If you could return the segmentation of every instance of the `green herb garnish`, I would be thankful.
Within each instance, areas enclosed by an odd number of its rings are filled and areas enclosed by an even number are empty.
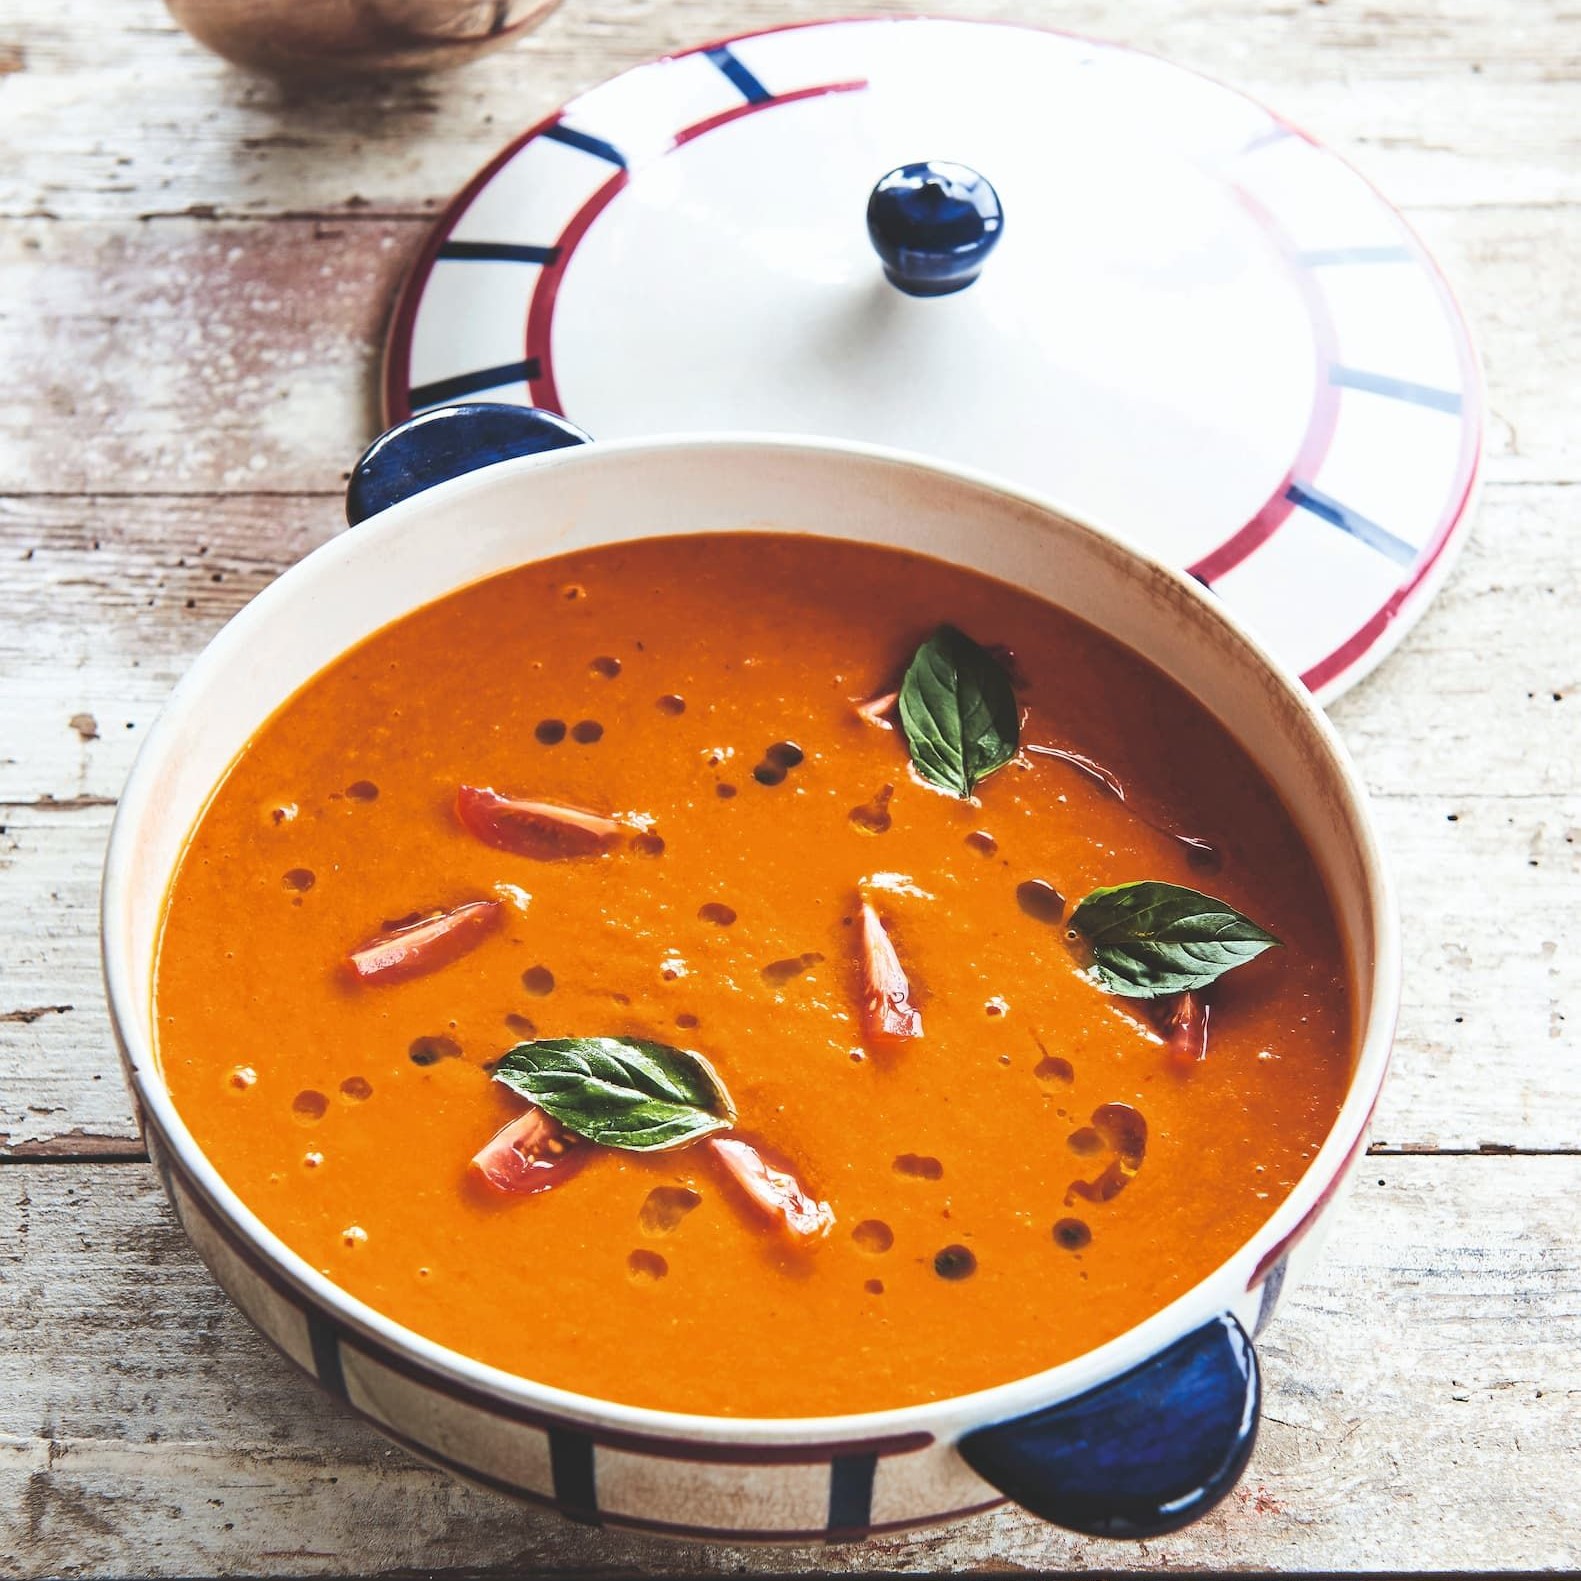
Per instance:
[[[679,1147],[731,1126],[735,1117],[734,1105],[716,1072],[701,1055],[660,1043],[626,1038],[593,1037],[548,1039],[520,1043],[506,1054],[497,1066],[494,1078],[539,1107],[568,1130],[594,1143],[635,1151],[655,1151]]]
[[[1281,941],[1226,903],[1186,887],[1155,881],[1144,881],[1094,890],[1081,901],[1070,918],[1071,927],[1086,938],[1093,951],[1092,971],[1104,987],[1117,995],[1145,999],[1159,998],[1203,988]]]
[[[1019,749],[1019,710],[1007,670],[991,654],[953,626],[942,625],[918,649],[904,677],[899,696],[899,711],[912,762],[928,781],[968,799],[980,781],[1012,759]]]

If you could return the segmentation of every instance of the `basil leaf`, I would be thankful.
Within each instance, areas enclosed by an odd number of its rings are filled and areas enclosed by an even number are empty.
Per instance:
[[[913,764],[927,780],[968,799],[978,782],[1011,760],[1019,750],[1019,709],[1006,668],[974,641],[952,626],[942,624],[916,653],[904,677],[899,696],[900,716]]]
[[[1155,881],[1143,881],[1094,890],[1081,901],[1070,918],[1072,927],[1087,938],[1093,950],[1093,972],[1106,989],[1126,997],[1153,999],[1202,988],[1281,941],[1224,902],[1186,887]]]
[[[660,1043],[626,1038],[591,1037],[535,1040],[519,1044],[502,1057],[494,1077],[536,1105],[567,1129],[593,1143],[645,1152],[678,1147],[730,1126],[735,1110],[719,1077],[703,1056]]]

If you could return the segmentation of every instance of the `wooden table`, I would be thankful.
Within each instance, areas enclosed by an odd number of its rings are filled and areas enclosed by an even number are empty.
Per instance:
[[[536,37],[452,76],[299,96],[233,72],[191,45],[153,0],[97,6],[6,0],[0,20],[0,1137],[0,1500],[0,1575],[314,1575],[345,1571],[542,1572],[972,1568],[1508,1568],[1581,1562],[1581,973],[1574,951],[1581,934],[1581,637],[1581,319],[1581,24],[1565,0],[1128,0],[950,0],[952,12],[1045,21],[1146,46],[1251,91],[1349,156],[1404,208],[1457,283],[1479,336],[1492,392],[1487,491],[1473,538],[1449,586],[1401,651],[1334,711],[1371,787],[1403,889],[1408,973],[1397,1060],[1365,1172],[1339,1218],[1321,1278],[1300,1291],[1262,1345],[1269,1395],[1261,1441],[1243,1486],[1214,1516],[1181,1535],[1137,1546],[1074,1539],[1012,1512],[862,1549],[729,1552],[595,1533],[452,1484],[336,1410],[262,1344],[213,1286],[177,1228],[141,1150],[111,1048],[96,963],[96,884],[110,813],[135,750],[171,685],[220,624],[281,569],[338,529],[344,469],[376,427],[375,372],[390,296],[437,206],[508,136],[573,91],[667,48],[790,17],[791,0],[570,0]]]

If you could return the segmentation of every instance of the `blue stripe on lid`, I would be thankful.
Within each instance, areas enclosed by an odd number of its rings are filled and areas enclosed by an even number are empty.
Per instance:
[[[593,1440],[584,1434],[565,1427],[553,1426],[548,1431],[552,1481],[555,1500],[564,1514],[576,1521],[595,1526],[601,1524],[597,1503]]]
[[[837,1456],[831,1463],[828,1526],[830,1539],[863,1533],[871,1526],[872,1497],[877,1461],[876,1453],[866,1452]]]
[[[1413,262],[1413,252],[1406,246],[1351,246],[1307,251],[1297,254],[1297,262],[1306,267],[1314,267],[1406,262]]]
[[[1458,392],[1420,384],[1368,371],[1333,365],[1330,369],[1330,384],[1372,393],[1458,416],[1462,410],[1462,398]]]
[[[623,169],[627,167],[627,160],[620,150],[607,141],[557,122],[538,135],[594,156]]]
[[[763,103],[774,97],[757,78],[727,46],[721,45],[706,50],[706,57],[737,89],[749,103]]]
[[[1403,566],[1413,565],[1418,557],[1417,549],[1375,523],[1307,484],[1295,482],[1286,489],[1286,498],[1294,504],[1347,533],[1370,548]]]
[[[310,1305],[305,1308],[306,1319],[315,1375],[322,1386],[338,1398],[346,1399],[346,1388],[339,1347],[338,1333],[330,1320],[318,1309]]]
[[[1275,124],[1246,143],[1239,152],[1243,156],[1260,150],[1265,147],[1283,142],[1294,135],[1289,127],[1279,124]]]
[[[1281,1295],[1287,1269],[1288,1256],[1281,1258],[1269,1271],[1265,1277],[1262,1287],[1259,1309],[1253,1332],[1254,1338],[1261,1334],[1273,1317]]]
[[[545,265],[554,263],[558,257],[558,248],[549,246],[486,242],[447,241],[439,247],[436,257],[441,260],[488,261],[509,261]]]
[[[539,359],[531,358],[520,362],[490,368],[474,370],[412,388],[409,392],[409,401],[414,412],[428,406],[441,405],[464,397],[515,384],[529,383],[540,376]]]

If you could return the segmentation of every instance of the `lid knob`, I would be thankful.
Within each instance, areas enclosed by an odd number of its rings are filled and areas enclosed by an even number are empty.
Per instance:
[[[943,295],[963,289],[974,281],[1003,229],[1003,213],[997,193],[986,179],[965,165],[932,161],[903,165],[884,176],[874,188],[867,206],[867,229],[889,280],[901,291],[917,296]]]

